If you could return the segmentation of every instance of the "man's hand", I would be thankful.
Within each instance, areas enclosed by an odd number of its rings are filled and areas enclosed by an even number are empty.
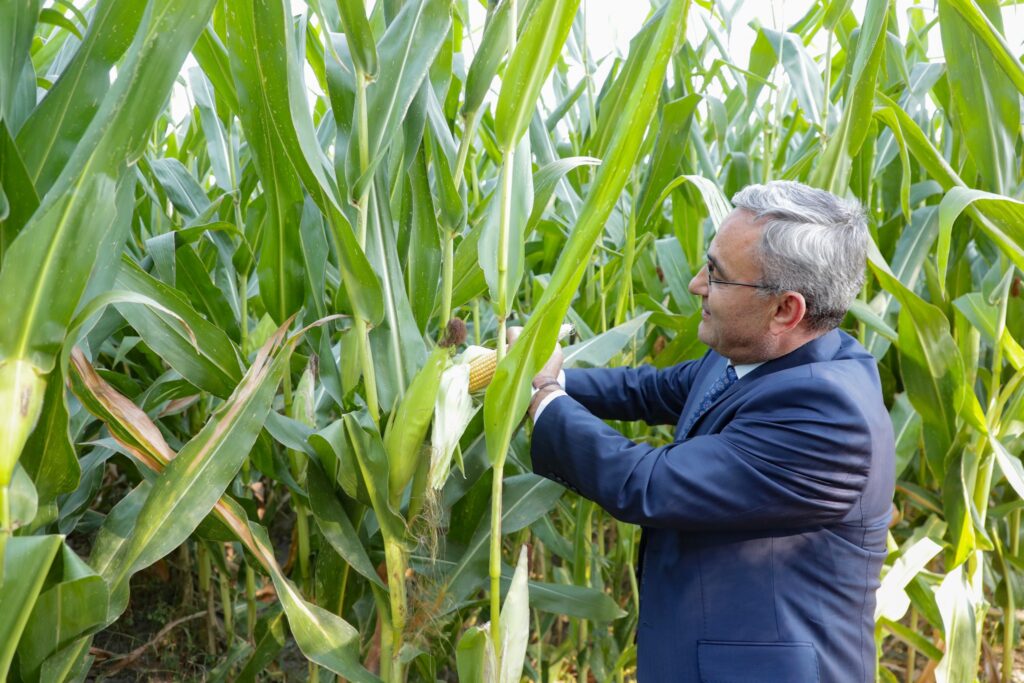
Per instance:
[[[538,388],[531,400],[528,411],[531,418],[533,418],[538,405],[550,394],[561,389],[558,380],[564,360],[561,345],[556,343],[554,351],[543,367],[532,380],[532,387]],[[507,329],[507,338],[510,345],[514,344],[524,328],[518,326],[514,326]]]

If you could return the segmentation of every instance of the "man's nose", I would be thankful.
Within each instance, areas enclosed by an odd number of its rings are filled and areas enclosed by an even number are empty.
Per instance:
[[[705,265],[693,276],[688,285],[688,291],[694,295],[703,296],[707,296],[708,286],[708,282],[705,270],[707,265]]]

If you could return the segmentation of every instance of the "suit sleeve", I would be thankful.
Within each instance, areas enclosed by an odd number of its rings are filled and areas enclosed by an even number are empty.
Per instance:
[[[678,420],[700,361],[691,361],[663,369],[658,369],[648,365],[631,368],[566,369],[566,392],[591,413],[599,418],[630,421],[643,419],[648,425],[675,424]]]
[[[744,401],[724,431],[658,447],[632,442],[588,412],[580,403],[565,397],[551,403],[535,427],[531,452],[535,472],[560,482],[602,506],[617,519],[646,526],[698,530],[730,530],[802,527],[841,521],[857,501],[865,485],[871,460],[871,433],[865,417],[845,392],[824,380],[804,380],[797,382],[780,382]]]

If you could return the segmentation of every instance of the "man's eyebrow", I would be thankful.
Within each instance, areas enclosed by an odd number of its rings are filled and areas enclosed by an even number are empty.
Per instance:
[[[727,277],[726,273],[721,267],[719,262],[708,252],[706,255],[707,260],[711,263],[714,268],[719,275],[724,278]]]

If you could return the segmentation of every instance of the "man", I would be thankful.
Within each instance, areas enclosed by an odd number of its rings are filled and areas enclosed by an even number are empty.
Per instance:
[[[701,298],[703,312],[697,335],[711,349],[700,359],[659,371],[653,367],[568,370],[562,376],[559,351],[534,380],[532,458],[534,470],[597,502],[617,519],[642,525],[638,677],[641,683],[668,681],[780,683],[874,681],[874,609],[894,486],[894,442],[874,358],[838,326],[863,283],[868,233],[860,205],[794,182],[779,181],[745,188],[732,199],[735,207],[709,245],[706,264],[689,282],[689,291]],[[632,442],[602,422],[606,418],[676,425],[674,442],[660,447]]]

